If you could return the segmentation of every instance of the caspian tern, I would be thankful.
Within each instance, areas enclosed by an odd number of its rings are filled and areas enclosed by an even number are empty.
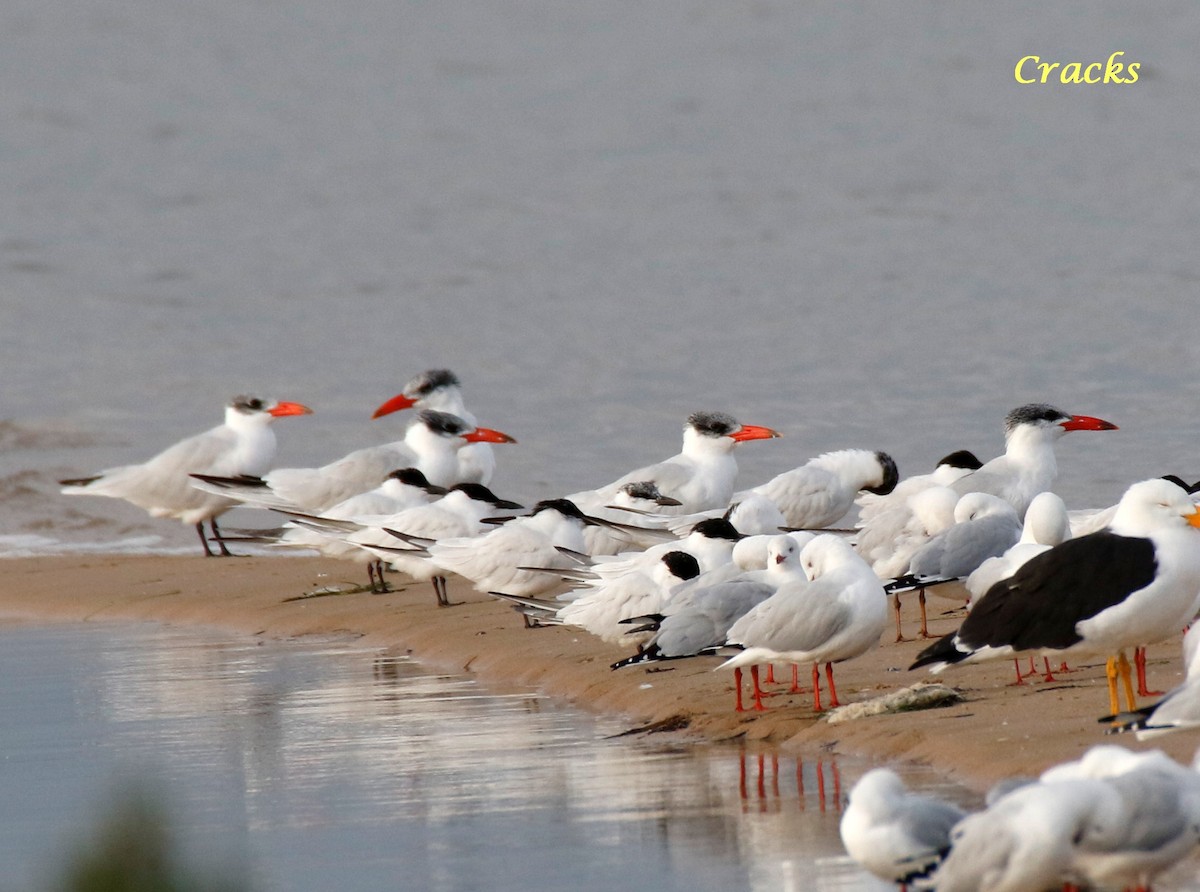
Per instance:
[[[655,484],[660,492],[678,501],[680,505],[663,509],[666,514],[690,514],[728,506],[732,494],[738,467],[732,451],[740,442],[779,437],[779,433],[769,428],[755,425],[743,425],[727,414],[716,412],[697,412],[690,416],[684,428],[682,450],[677,456],[628,473],[606,486],[567,497],[589,515],[617,521],[629,520],[607,508],[617,491],[628,482],[645,481]],[[613,535],[611,530],[596,527],[587,536],[587,553],[594,555],[615,553],[630,548],[628,536]]]
[[[1155,479],[1133,484],[1123,496],[1110,526],[1101,532],[1070,539],[1029,560],[1008,579],[995,584],[975,606],[959,628],[920,653],[910,668],[929,666],[935,673],[950,665],[1011,656],[1026,651],[1041,651],[1044,655],[1109,654],[1108,672],[1111,713],[1118,713],[1117,677],[1122,679],[1131,711],[1135,708],[1130,666],[1123,649],[1154,643],[1177,633],[1195,618],[1200,604],[1200,511],[1183,489],[1167,481]]]
[[[1071,415],[1047,404],[1029,404],[1014,409],[1007,415],[1005,428],[1006,452],[949,485],[961,495],[971,492],[985,492],[1006,499],[1022,518],[1031,500],[1040,492],[1051,490],[1057,476],[1057,463],[1053,445],[1059,438],[1070,431],[1101,431],[1119,429],[1114,424],[1091,416]]]
[[[270,423],[281,417],[310,414],[310,408],[294,402],[270,402],[251,396],[238,396],[226,407],[224,424],[181,441],[141,464],[113,468],[91,477],[58,481],[64,486],[63,493],[118,497],[146,510],[154,517],[168,517],[196,527],[206,555],[214,556],[204,530],[204,522],[208,521],[221,555],[229,555],[228,550],[220,538],[215,518],[237,504],[236,500],[195,490],[188,476],[192,472],[234,477],[261,475],[269,469],[275,457],[276,439]]]
[[[456,415],[472,426],[477,425],[477,419],[465,406],[458,377],[449,369],[431,369],[422,372],[407,382],[401,393],[384,402],[375,411],[372,417],[376,419],[395,412],[410,408],[429,409]],[[496,461],[492,447],[485,440],[464,446],[457,453],[458,468],[454,475],[454,482],[472,482],[488,485],[494,473]]]
[[[516,443],[512,437],[496,430],[473,426],[454,414],[422,409],[408,429],[403,441],[360,449],[332,463],[316,468],[281,468],[262,475],[259,479],[247,479],[226,475],[197,475],[198,486],[257,507],[273,508],[319,514],[350,497],[377,487],[392,470],[408,467],[419,468],[433,485],[448,487],[457,483],[457,452],[470,443]]]
[[[821,712],[819,664],[824,663],[832,707],[839,706],[831,664],[859,656],[876,646],[887,620],[887,602],[880,580],[846,540],[832,534],[820,534],[805,546],[800,556],[808,581],[784,583],[774,594],[737,621],[729,631],[726,644],[744,649],[717,668],[734,668],[739,712],[741,707],[741,667],[751,665],[756,710],[764,709],[758,678],[758,665],[777,662],[813,665],[814,710]]]

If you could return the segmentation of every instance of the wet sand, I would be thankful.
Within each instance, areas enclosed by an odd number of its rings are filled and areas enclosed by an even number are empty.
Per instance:
[[[918,639],[895,643],[891,627],[873,652],[834,669],[842,704],[872,698],[921,681],[942,680],[960,691],[965,700],[950,706],[831,724],[813,711],[807,671],[802,674],[803,694],[787,694],[791,674],[780,666],[767,712],[734,712],[733,672],[715,670],[719,658],[697,658],[613,671],[608,666],[633,651],[609,645],[583,632],[560,627],[527,629],[512,608],[452,580],[449,594],[456,606],[437,608],[431,586],[392,574],[393,593],[323,593],[327,588],[362,582],[366,572],[337,561],[304,557],[245,557],[232,559],[138,556],[71,556],[4,559],[0,588],[0,620],[14,622],[148,620],[212,627],[266,638],[351,637],[393,653],[405,653],[444,671],[468,670],[498,689],[529,685],[580,707],[626,717],[630,730],[714,741],[766,741],[786,751],[863,756],[881,761],[925,762],[978,791],[1005,777],[1031,775],[1106,741],[1137,749],[1162,748],[1180,761],[1190,761],[1200,738],[1186,731],[1139,745],[1131,735],[1106,736],[1096,719],[1108,710],[1103,662],[1095,660],[1074,665],[1054,683],[1035,679],[1017,688],[1011,661],[960,668],[936,677],[906,668],[926,642]],[[1184,678],[1179,641],[1175,639],[1150,647],[1150,685],[1167,691]],[[930,631],[940,635],[957,628],[959,614],[943,615],[954,603],[942,598],[930,598]],[[904,598],[905,634],[917,633],[916,595]]]

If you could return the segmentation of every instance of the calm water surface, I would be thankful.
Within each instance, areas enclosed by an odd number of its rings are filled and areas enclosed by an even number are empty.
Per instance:
[[[904,474],[922,472],[953,448],[998,454],[1005,412],[1041,400],[1119,423],[1121,432],[1064,439],[1059,490],[1073,508],[1112,504],[1131,481],[1169,472],[1199,478],[1195,379],[1200,181],[1194,96],[1200,80],[1200,6],[1190,2],[982,3],[757,0],[753,3],[352,0],[204,0],[188,7],[151,1],[7,0],[0,11],[0,191],[8,211],[0,231],[0,489],[0,552],[106,545],[195,549],[191,532],[107,500],[58,498],[54,480],[136,460],[218,421],[226,399],[247,391],[308,402],[317,414],[279,424],[282,464],[319,464],[401,433],[400,416],[371,422],[369,413],[420,368],[455,368],[479,418],[521,440],[502,452],[494,489],[523,502],[598,485],[677,450],[682,420],[695,409],[717,409],[782,430],[786,438],[740,449],[743,478],[752,485],[828,449],[859,447],[891,451]],[[1012,77],[1016,59],[1102,60],[1118,49],[1144,66],[1135,86],[1019,86]]]
[[[0,754],[0,801],[6,803],[0,829],[0,889],[46,889],[66,850],[86,838],[116,794],[136,778],[163,796],[188,860],[209,869],[234,867],[256,890],[494,889],[865,890],[879,887],[844,858],[836,831],[841,798],[863,767],[726,748],[672,746],[645,739],[612,738],[626,727],[553,706],[535,694],[492,695],[471,678],[432,675],[406,659],[391,659],[346,643],[259,643],[149,625],[98,624],[0,629]]]

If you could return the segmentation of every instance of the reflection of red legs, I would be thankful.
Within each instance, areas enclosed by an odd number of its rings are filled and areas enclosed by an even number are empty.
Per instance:
[[[1137,694],[1144,697],[1149,696],[1158,696],[1164,693],[1161,691],[1149,690],[1147,685],[1146,672],[1146,647],[1136,647],[1134,661],[1137,673]]]

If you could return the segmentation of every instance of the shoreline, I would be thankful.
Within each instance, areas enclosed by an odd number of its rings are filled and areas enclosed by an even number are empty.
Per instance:
[[[473,591],[462,579],[449,581],[450,608],[436,608],[432,587],[391,573],[392,593],[317,593],[326,588],[361,583],[363,567],[319,557],[278,556],[223,559],[169,556],[69,555],[3,559],[0,586],[0,621],[26,623],[138,620],[217,628],[235,633],[281,639],[346,636],[388,653],[408,655],[436,669],[471,672],[494,688],[530,687],[585,710],[624,717],[630,729],[692,741],[764,743],[786,752],[853,756],[879,762],[926,764],[980,793],[1002,778],[1033,775],[1101,743],[1117,743],[1135,750],[1162,749],[1182,763],[1190,763],[1200,739],[1184,731],[1141,744],[1130,734],[1107,736],[1096,719],[1107,711],[1107,695],[1103,662],[1081,663],[1052,683],[1037,679],[1015,687],[1011,660],[952,669],[937,677],[906,668],[927,642],[917,639],[896,643],[890,623],[878,649],[834,669],[842,704],[869,699],[923,681],[942,681],[964,695],[961,703],[919,711],[874,716],[831,724],[812,711],[807,672],[800,672],[805,692],[789,695],[790,672],[782,666],[766,713],[735,713],[732,671],[716,671],[720,658],[695,658],[613,671],[608,666],[633,651],[610,646],[585,632],[562,627],[525,628],[522,618],[504,603]],[[1147,673],[1152,686],[1167,691],[1184,680],[1179,638],[1151,646]],[[960,615],[944,615],[951,600],[929,597],[930,632],[940,636],[956,629]],[[916,596],[903,599],[904,630],[910,636],[918,628]]]

